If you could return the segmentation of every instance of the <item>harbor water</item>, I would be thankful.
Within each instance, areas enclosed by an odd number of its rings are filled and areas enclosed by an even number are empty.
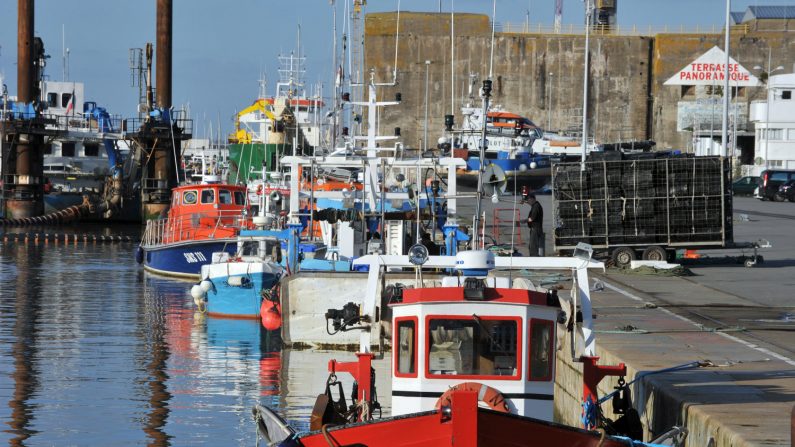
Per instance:
[[[281,350],[279,333],[265,331],[258,321],[217,319],[198,313],[189,294],[190,282],[162,278],[148,274],[134,260],[135,244],[0,242],[0,400],[7,403],[0,406],[0,444],[17,446],[86,445],[229,445],[252,446],[257,442],[251,410],[256,402],[274,408],[299,430],[308,430],[309,415],[317,395],[325,390],[328,359],[355,360],[354,354],[345,352]],[[377,382],[386,414],[389,410],[387,360],[376,360]],[[348,396],[352,379],[341,373]]]

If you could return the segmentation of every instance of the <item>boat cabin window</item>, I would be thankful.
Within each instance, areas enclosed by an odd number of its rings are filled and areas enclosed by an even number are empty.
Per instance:
[[[239,246],[237,255],[242,256],[254,256],[261,257],[270,256],[279,263],[281,259],[280,250],[281,252],[281,244],[279,240],[273,239],[266,239],[264,240],[257,240],[245,241]],[[264,251],[260,252],[261,246]]]
[[[61,97],[61,107],[65,108],[68,107],[69,103],[72,98],[72,94],[70,93],[63,93]]]
[[[417,377],[417,353],[416,349],[417,345],[417,318],[396,318],[396,325],[395,338],[393,345],[396,353],[395,364],[395,377]]]
[[[232,195],[230,191],[228,190],[219,190],[219,204],[232,204]]]
[[[182,203],[185,205],[192,205],[197,203],[197,200],[198,196],[196,191],[192,190],[191,191],[187,191],[183,192],[182,197]]]
[[[47,94],[47,103],[48,107],[58,107],[58,94],[53,92],[51,92]]]
[[[201,191],[201,203],[204,204],[211,204],[215,203],[215,190],[211,189],[206,189]]]
[[[84,155],[87,156],[95,157],[99,156],[99,146],[98,144],[88,143],[84,143]]]
[[[553,321],[545,320],[532,319],[530,326],[530,338],[529,369],[528,380],[533,381],[548,381],[552,380],[553,355]]]
[[[521,352],[519,328],[521,323],[519,318],[476,316],[458,316],[454,317],[428,317],[428,376],[470,376],[474,378],[488,377],[519,380],[521,374],[520,365],[517,360],[517,353]]]
[[[62,142],[61,145],[61,153],[60,155],[64,157],[74,157],[75,155],[75,143],[73,142]]]
[[[236,191],[234,192],[235,204],[240,205],[245,205],[246,203],[245,194],[241,191]]]
[[[176,194],[174,194],[172,198],[172,207],[178,206],[179,204],[180,195]]]

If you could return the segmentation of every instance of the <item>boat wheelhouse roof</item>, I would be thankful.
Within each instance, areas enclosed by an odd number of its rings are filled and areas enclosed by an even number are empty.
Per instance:
[[[232,191],[246,191],[246,185],[238,185],[222,183],[201,183],[199,184],[195,184],[183,185],[173,188],[173,192],[181,192],[187,190],[220,189],[224,189]]]
[[[543,292],[532,291],[527,289],[518,289],[494,288],[486,287],[482,289],[482,299],[472,299],[466,297],[467,291],[464,287],[425,287],[413,289],[404,289],[403,294],[403,301],[393,305],[450,302],[465,302],[473,305],[498,303],[502,304],[547,305],[547,295]]]
[[[514,113],[501,111],[491,111],[487,113],[487,118],[491,124],[496,125],[502,123],[514,125],[517,121],[521,123],[523,128],[534,128],[538,127],[530,119]]]

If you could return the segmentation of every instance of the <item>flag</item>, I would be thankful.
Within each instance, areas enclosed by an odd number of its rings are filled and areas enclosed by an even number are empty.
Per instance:
[[[68,103],[66,107],[66,115],[70,115],[74,110],[75,91],[73,88],[73,90]]]

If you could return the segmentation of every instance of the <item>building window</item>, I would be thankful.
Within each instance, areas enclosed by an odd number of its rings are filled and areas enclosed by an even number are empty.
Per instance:
[[[45,144],[44,147],[43,151],[44,155],[51,155],[53,151],[52,150],[52,144]]]
[[[95,157],[99,156],[99,145],[90,143],[88,144],[84,144],[84,155],[86,156]]]
[[[530,326],[530,343],[528,380],[533,381],[548,381],[552,380],[553,356],[553,326],[552,321],[532,319]]]
[[[61,98],[61,107],[66,108],[68,105],[72,97],[72,94],[70,93],[64,93]]]
[[[75,155],[75,143],[73,142],[62,142],[61,145],[61,156],[66,157],[74,157]]]
[[[791,140],[789,141],[795,140],[795,128],[789,128],[791,129],[787,129],[787,140]]]
[[[682,86],[681,87],[681,97],[692,97],[696,95],[695,86],[688,85],[684,85]]]
[[[783,160],[768,160],[768,163],[769,167],[774,168],[779,168],[783,167]],[[774,174],[771,176],[771,180],[774,180],[787,181],[787,174],[783,172],[783,175],[780,175]]]
[[[407,319],[396,318],[396,328],[394,344],[394,349],[396,353],[395,366],[395,373],[396,377],[417,377],[417,325],[416,318],[405,318]]]
[[[746,88],[744,87],[736,87],[732,89],[733,93],[733,97],[742,98],[746,97]]]
[[[767,138],[770,140],[783,140],[783,135],[784,137],[783,131],[785,130],[781,129],[772,128],[770,129],[766,129],[768,130],[767,134]]]
[[[429,376],[443,376],[447,377],[508,379],[517,380],[521,377],[517,354],[521,352],[519,325],[520,318],[511,319],[494,317],[465,316],[455,317],[429,317],[427,325],[428,329],[427,372]]]
[[[47,103],[48,107],[58,107],[58,94],[56,93],[48,93],[47,96]]]
[[[215,191],[212,189],[206,189],[201,191],[201,203],[204,204],[213,204],[215,201]]]
[[[790,90],[783,90],[782,93],[781,99],[784,100],[791,100],[791,95],[792,91]]]

